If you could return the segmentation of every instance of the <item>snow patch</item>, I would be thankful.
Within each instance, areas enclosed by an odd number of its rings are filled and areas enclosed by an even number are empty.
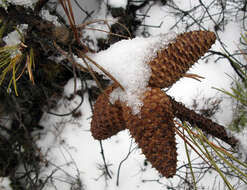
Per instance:
[[[0,189],[3,190],[12,190],[11,185],[10,187],[11,183],[9,179],[10,178],[5,177],[1,177],[0,180]]]
[[[6,36],[3,38],[3,40],[6,44],[8,46],[14,46],[20,43],[21,42],[20,40],[20,36],[16,30],[10,33]]]
[[[51,22],[55,25],[57,26],[61,26],[61,25],[58,20],[58,17],[53,15],[51,15],[49,11],[45,9],[42,9],[40,13],[40,15],[42,18]]]
[[[109,6],[115,8],[120,8],[121,7],[125,9],[127,5],[128,1],[126,0],[109,0],[107,1]]]
[[[18,45],[21,41],[21,37],[17,30],[13,30],[15,31],[9,33],[8,35],[3,38],[3,40],[6,44],[8,46],[13,46]],[[22,32],[27,29],[28,25],[27,24],[24,24],[20,25],[17,27],[20,32]]]
[[[97,39],[107,39],[109,30],[109,27],[118,21],[117,19],[113,18],[109,11],[108,11],[106,3],[102,2],[100,5],[100,8],[96,15],[93,18],[91,23],[87,23],[86,28],[85,25],[84,27],[85,23],[81,24],[84,26],[82,32],[83,34],[82,42],[85,37],[93,41],[91,42],[87,42],[90,48],[96,50],[97,52],[98,48],[97,43]]]
[[[126,103],[126,105],[132,108],[133,114],[138,114],[142,106],[142,102],[141,97],[144,92],[148,90],[147,87],[151,73],[151,68],[147,63],[155,57],[158,50],[165,48],[168,44],[174,40],[176,36],[175,33],[169,33],[164,35],[160,35],[148,38],[138,37],[131,40],[123,40],[119,42],[114,44],[109,48],[96,54],[89,54],[90,58],[105,69],[107,71],[123,86],[124,90],[118,88],[114,90],[110,96],[110,100],[113,104],[117,100],[119,100]],[[101,70],[91,63],[92,69],[101,74],[105,74]]]
[[[164,6],[162,7],[157,3],[152,6],[146,6],[146,7],[142,9],[137,11],[137,14],[141,15],[148,14],[148,17],[144,17],[146,18],[143,20],[141,27],[140,25],[136,34],[140,36],[143,35],[144,30],[145,32],[145,36],[150,36],[148,35],[154,36],[160,34],[164,34],[172,31],[182,33],[184,29],[183,29],[180,27],[179,29],[175,27],[173,29],[174,24],[176,24],[176,17],[171,13],[170,12],[170,8]],[[154,27],[149,27],[152,26]]]
[[[71,78],[64,87],[64,95],[65,97],[69,97],[76,91],[81,89],[82,88],[82,84],[80,79],[79,78],[73,79],[75,78]]]
[[[18,47],[18,46],[21,42],[21,35],[17,32],[19,31],[15,30],[11,32],[8,35],[3,38],[4,43],[5,41],[6,46],[13,47],[12,50],[11,54],[11,58],[14,58],[17,54],[21,54],[21,52]],[[27,28],[28,27],[27,24],[23,24],[18,26],[18,29],[21,33],[25,31]]]
[[[242,153],[242,159],[245,163],[247,160],[247,148],[246,144],[247,136],[247,127],[245,127],[241,132],[237,133],[234,134],[234,137],[239,140],[239,152]]]
[[[33,8],[33,7],[35,4],[36,2],[37,4],[38,0],[7,0],[9,3],[21,6]]]

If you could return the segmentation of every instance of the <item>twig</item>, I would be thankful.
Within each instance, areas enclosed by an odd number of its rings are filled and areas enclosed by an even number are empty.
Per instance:
[[[94,12],[95,11],[91,11],[89,14],[88,11],[84,10],[78,2],[79,1],[75,0],[74,1],[80,10],[88,16],[84,19],[83,23],[84,21],[85,23],[85,19],[86,20],[91,17],[91,16]]]
[[[46,112],[49,114],[62,117],[66,116],[71,115],[77,111],[80,107],[82,104],[84,100],[83,96],[82,98],[81,96],[81,101],[76,108],[72,110],[73,111],[64,114],[60,114],[48,111]]]
[[[116,185],[119,186],[120,171],[122,164],[127,160],[130,155],[135,149],[136,148],[131,149],[133,144],[133,139],[131,139],[131,141],[128,153],[124,159],[119,163],[117,174],[117,178]]]
[[[106,163],[104,152],[103,145],[101,140],[99,140],[101,150],[100,154],[101,153],[104,164],[105,170],[110,179],[112,179],[112,175],[111,177],[109,170],[108,169],[108,167]]]

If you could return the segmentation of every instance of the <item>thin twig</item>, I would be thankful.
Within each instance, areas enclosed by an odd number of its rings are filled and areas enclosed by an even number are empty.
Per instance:
[[[131,141],[130,145],[129,150],[126,156],[119,164],[117,174],[117,178],[116,185],[119,186],[120,171],[122,164],[127,160],[130,155],[135,149],[134,147],[132,150],[133,140],[132,138]]]
[[[101,153],[104,164],[105,170],[110,179],[112,179],[112,175],[111,177],[109,170],[108,169],[108,167],[106,163],[104,151],[102,142],[103,141],[99,140],[101,150],[100,154]]]

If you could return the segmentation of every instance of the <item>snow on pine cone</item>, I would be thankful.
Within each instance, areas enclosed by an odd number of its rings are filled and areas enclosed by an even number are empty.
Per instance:
[[[212,45],[215,41],[216,37],[214,33],[209,31],[191,31],[178,35],[173,43],[168,44],[167,48],[161,50],[157,52],[157,57],[148,63],[151,66],[152,74],[149,81],[149,86],[154,87],[165,88],[170,86],[182,77],[189,68],[202,56],[210,49]]]
[[[143,103],[144,103],[139,115],[132,115],[132,110],[128,107],[123,104],[123,116],[126,122],[126,127],[130,130],[130,134],[134,137],[139,146],[149,162],[151,162],[152,166],[158,170],[162,175],[168,178],[173,176],[176,172],[177,156],[176,150],[175,133],[174,125],[173,120],[174,116],[173,116],[171,104],[167,95],[158,88],[154,88],[150,90],[147,90],[144,94]]]
[[[91,124],[91,132],[93,137],[98,140],[103,140],[109,138],[114,135],[118,133],[120,131],[126,128],[124,120],[122,116],[122,110],[121,106],[117,100],[113,105],[109,101],[109,94],[114,90],[115,86],[111,85],[98,97],[94,106],[93,114]]]

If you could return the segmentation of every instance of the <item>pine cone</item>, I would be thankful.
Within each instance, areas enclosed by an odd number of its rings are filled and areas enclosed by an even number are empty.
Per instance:
[[[126,122],[126,127],[130,130],[130,134],[134,137],[139,146],[142,150],[143,154],[146,156],[147,160],[151,162],[152,166],[156,168],[162,175],[168,178],[173,176],[176,172],[176,168],[177,158],[174,126],[173,119],[174,117],[172,111],[171,104],[168,97],[158,88],[153,88],[153,89],[146,91],[144,95],[143,102],[144,104],[140,111],[140,115],[132,115],[132,109],[124,105],[123,106],[123,115]]]
[[[215,41],[216,37],[213,32],[205,31],[191,31],[193,32],[188,32],[178,35],[174,42],[169,44],[167,48],[164,49],[157,52],[157,57],[152,60],[149,64],[150,64],[152,70],[152,74],[149,81],[149,86],[154,87],[165,88],[170,86],[182,77],[185,73],[199,58],[205,54]]]
[[[177,102],[172,98],[169,95],[170,101],[171,102],[174,115],[182,121],[188,121],[193,127],[193,125],[196,126],[208,134],[220,139],[225,142],[234,147],[238,144],[238,142],[235,138],[228,135],[225,128],[209,119],[202,116],[203,115],[198,114],[194,111],[187,108],[181,103]]]
[[[92,135],[95,139],[100,140],[106,139],[116,134],[120,131],[126,128],[124,120],[122,114],[122,109],[120,104],[117,100],[113,106],[109,101],[109,94],[114,90],[115,86],[111,85],[98,97],[94,106],[93,117],[92,116],[91,127],[91,131]]]

